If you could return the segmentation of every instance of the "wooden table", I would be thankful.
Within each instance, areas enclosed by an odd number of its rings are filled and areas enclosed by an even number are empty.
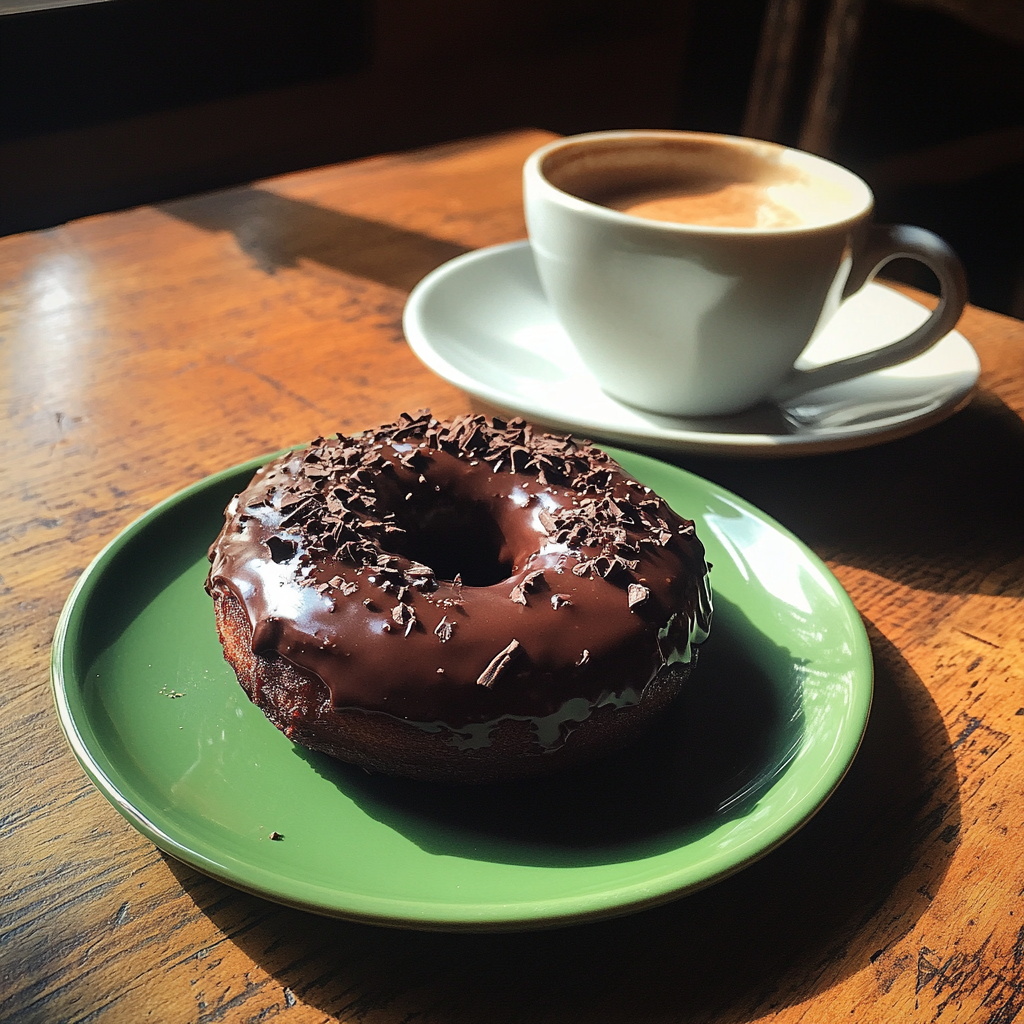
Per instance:
[[[632,917],[547,933],[474,936],[401,932],[319,918],[237,892],[167,858],[127,825],[89,783],[63,740],[48,687],[49,648],[57,617],[74,581],[102,545],[154,502],[217,469],[323,432],[357,430],[425,405],[442,417],[469,409],[468,397],[426,371],[404,344],[400,320],[406,293],[429,269],[467,249],[524,236],[518,179],[523,158],[549,136],[523,133],[296,174],[247,188],[79,221],[57,229],[0,240],[3,487],[0,491],[0,631],[4,649],[0,715],[0,1019],[11,1022],[336,1020],[376,1022],[633,1021],[969,1021],[1010,1024],[1024,1008],[1024,856],[1024,324],[976,308],[966,310],[960,327],[982,356],[982,384],[968,409],[917,436],[865,451],[771,463],[679,458],[680,464],[733,488],[782,521],[825,557],[865,617],[877,661],[877,698],[862,750],[836,795],[804,830],[755,866],[699,894]]]

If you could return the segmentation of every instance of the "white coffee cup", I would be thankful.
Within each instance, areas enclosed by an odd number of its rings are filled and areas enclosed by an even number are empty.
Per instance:
[[[939,237],[919,227],[872,225],[873,196],[865,182],[851,172],[819,157],[770,143],[719,135],[662,131],[614,131],[575,136],[552,142],[529,156],[524,168],[524,198],[529,235],[541,282],[555,314],[603,389],[622,402],[666,415],[693,416],[735,413],[765,400],[782,401],[810,390],[901,363],[923,353],[955,326],[968,296],[963,270],[954,253]],[[888,261],[905,255],[924,262],[939,278],[942,298],[929,319],[908,337],[874,351],[804,371],[794,366],[799,356],[847,297],[862,288]]]

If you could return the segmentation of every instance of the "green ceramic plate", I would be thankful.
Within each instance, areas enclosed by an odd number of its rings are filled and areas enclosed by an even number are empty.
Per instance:
[[[520,930],[615,915],[669,900],[726,876],[767,853],[807,821],[833,791],[856,753],[867,719],[872,691],[871,653],[859,616],[836,580],[806,546],[739,497],[681,470],[629,452],[612,452],[627,469],[696,523],[714,566],[715,619],[688,691],[644,743],[607,761],[538,783],[456,788],[380,778],[295,747],[248,702],[221,655],[204,583],[207,547],[220,528],[223,507],[264,459],[210,477],[157,505],[107,546],[78,581],[59,622],[53,648],[52,677],[59,718],[77,758],[106,798],[160,849],[218,879],[275,901],[329,915],[407,928]]]

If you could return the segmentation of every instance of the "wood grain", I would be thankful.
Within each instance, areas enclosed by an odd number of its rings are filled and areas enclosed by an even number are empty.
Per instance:
[[[61,736],[48,687],[49,645],[59,611],[77,576],[102,545],[155,501],[216,469],[325,431],[361,429],[427,404],[442,417],[468,409],[468,398],[421,367],[404,343],[399,321],[407,289],[432,267],[465,250],[523,236],[518,173],[524,156],[550,136],[526,132],[292,175],[243,189],[75,222],[53,230],[0,240],[0,398],[6,413],[1,430],[0,629],[4,649],[0,713],[0,1019],[7,1021],[288,1021],[441,1022],[586,1021],[972,1022],[1010,1024],[1024,1011],[1024,685],[1024,324],[969,307],[960,326],[983,358],[982,386],[970,407],[936,428],[875,449],[782,462],[678,459],[763,506],[825,556],[865,617],[876,657],[877,697],[863,748],[836,795],[804,830],[761,862],[703,893],[633,917],[543,934],[465,936],[398,932],[318,918],[235,891],[165,857],[126,824],[86,780]]]

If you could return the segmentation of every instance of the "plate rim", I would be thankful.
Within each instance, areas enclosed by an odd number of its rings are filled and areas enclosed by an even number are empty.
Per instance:
[[[51,648],[50,682],[59,724],[77,761],[103,797],[139,832],[162,851],[189,866],[232,887],[295,909],[356,922],[422,931],[508,932],[560,927],[630,914],[675,900],[728,878],[770,853],[807,824],[825,804],[843,780],[860,747],[869,719],[874,687],[874,667],[871,646],[856,606],[826,564],[801,540],[765,512],[723,486],[684,469],[641,453],[604,446],[614,458],[634,459],[664,467],[727,499],[793,542],[824,575],[848,617],[861,649],[850,652],[857,708],[847,718],[846,735],[838,728],[822,786],[810,787],[782,819],[784,827],[775,829],[774,837],[734,863],[694,883],[679,885],[671,881],[687,870],[679,867],[659,875],[657,892],[649,879],[617,886],[595,894],[535,899],[511,906],[505,903],[443,903],[351,894],[347,905],[291,896],[268,884],[274,874],[262,866],[243,863],[231,853],[222,858],[244,869],[234,871],[176,838],[136,807],[100,765],[81,732],[68,696],[71,630],[110,563],[127,544],[183,501],[236,477],[255,470],[286,449],[253,458],[204,477],[159,501],[118,532],[99,552],[77,580],[59,616]],[[387,912],[395,903],[402,907],[402,913]],[[588,910],[569,906],[582,902],[590,904]],[[253,874],[263,879],[265,884],[251,881]],[[549,906],[551,913],[536,912]]]
[[[457,387],[503,411],[525,416],[560,429],[599,438],[615,445],[639,445],[656,451],[736,458],[784,458],[852,450],[892,441],[918,432],[955,414],[971,401],[980,373],[980,361],[970,341],[956,328],[935,343],[951,338],[963,344],[973,356],[973,382],[959,395],[956,390],[939,407],[887,426],[864,424],[816,438],[801,434],[723,433],[663,429],[653,426],[645,430],[610,429],[583,419],[562,419],[557,412],[529,402],[509,402],[511,396],[477,379],[448,360],[434,347],[422,325],[422,309],[441,283],[467,265],[531,248],[528,238],[475,249],[446,261],[422,278],[410,292],[403,311],[403,331],[410,348],[429,369]],[[915,305],[922,305],[899,291],[875,280],[865,287],[884,289]]]

